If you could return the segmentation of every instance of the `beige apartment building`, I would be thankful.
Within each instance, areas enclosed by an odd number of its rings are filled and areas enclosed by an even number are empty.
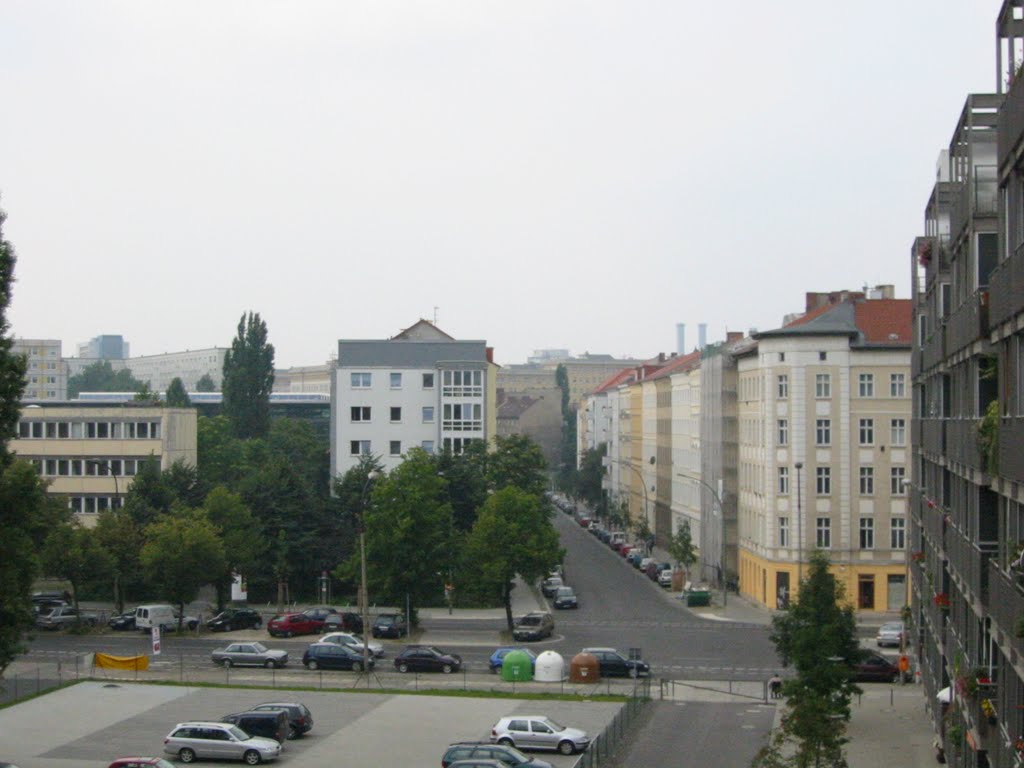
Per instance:
[[[67,371],[62,359],[62,341],[52,339],[27,339],[15,338],[11,352],[26,356],[26,385],[23,395],[23,400],[32,402],[41,401],[59,401],[67,399]]]
[[[756,344],[738,354],[738,568],[741,593],[773,609],[785,606],[802,578],[808,558],[815,549],[824,549],[855,610],[898,611],[907,603],[907,491],[909,468],[911,302],[893,299],[891,288],[883,286],[870,293],[808,294],[807,313],[779,329],[755,334]]]
[[[115,406],[30,405],[22,409],[16,436],[8,445],[20,458],[30,461],[49,484],[48,493],[65,499],[81,524],[92,527],[99,511],[123,505],[124,497],[141,465],[153,456],[164,470],[179,460],[195,466],[197,453],[197,415],[194,409],[165,408],[125,402]]]

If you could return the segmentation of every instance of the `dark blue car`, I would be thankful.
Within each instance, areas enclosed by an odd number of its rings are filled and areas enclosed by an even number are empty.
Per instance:
[[[504,657],[510,652],[515,650],[524,652],[528,655],[531,661],[531,670],[535,669],[536,655],[528,649],[520,647],[500,647],[489,657],[489,668],[492,673],[499,673],[502,669]]]

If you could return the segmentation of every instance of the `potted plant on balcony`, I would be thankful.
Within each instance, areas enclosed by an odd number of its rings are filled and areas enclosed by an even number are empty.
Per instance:
[[[987,473],[991,475],[998,474],[999,462],[999,400],[993,400],[988,404],[983,417],[977,425],[977,443]]]
[[[950,608],[950,599],[947,593],[935,593],[933,600],[935,605],[944,611],[948,611]]]
[[[982,714],[986,719],[989,725],[993,726],[997,724],[997,717],[994,705],[991,699],[987,698],[981,700],[981,708]]]

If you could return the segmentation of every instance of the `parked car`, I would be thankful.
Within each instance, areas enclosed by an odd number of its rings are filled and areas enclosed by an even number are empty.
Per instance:
[[[33,601],[32,606],[33,616],[36,617],[50,612],[52,609],[60,607],[71,607],[71,603],[60,599],[50,599],[48,600]]]
[[[556,609],[574,609],[578,608],[578,600],[573,588],[567,586],[563,586],[558,588],[554,595],[553,606]]]
[[[227,608],[205,623],[210,631],[232,631],[242,629],[257,628],[262,625],[262,616],[254,609],[242,607],[243,608]]]
[[[540,640],[552,636],[554,629],[554,622],[552,617],[549,613],[539,612],[533,612],[520,617],[516,622],[513,628],[513,639],[522,641]]]
[[[267,622],[267,631],[272,636],[289,638],[296,635],[311,634],[318,633],[323,625],[323,622],[319,622],[301,613],[292,613],[275,616]]]
[[[279,668],[285,666],[289,660],[287,651],[269,649],[260,642],[240,642],[231,644],[225,648],[216,650],[211,653],[211,658],[214,663],[225,667],[240,666],[264,666],[268,668]]]
[[[529,768],[552,768],[551,764],[545,761],[527,756],[514,747],[505,745],[486,742],[478,742],[467,741],[450,744],[441,760],[441,768],[448,768],[457,761],[469,760],[494,759],[499,760],[506,766]]]
[[[495,650],[489,658],[489,668],[492,673],[499,673],[503,666],[504,657],[512,651],[521,651],[525,653],[530,657],[531,663],[531,669],[535,668],[536,655],[533,652],[526,648],[511,646],[513,647],[501,647]]]
[[[362,633],[364,628],[363,619],[359,614],[352,612],[342,612],[340,613],[333,613],[325,617],[323,630],[328,632],[339,631]]]
[[[177,756],[183,763],[192,763],[198,758],[210,758],[243,760],[250,765],[256,765],[265,760],[275,759],[280,755],[281,744],[275,740],[256,736],[251,737],[237,726],[227,723],[199,721],[180,723],[164,738],[164,753]]]
[[[441,672],[447,674],[460,670],[462,662],[461,657],[455,654],[449,654],[433,646],[409,645],[394,658],[394,666],[400,672]]]
[[[175,611],[172,605],[166,604],[149,604],[136,607],[136,628],[145,632],[151,632],[154,626],[158,626],[163,630],[169,630],[176,625]]]
[[[549,598],[554,596],[556,590],[560,587],[564,586],[564,582],[560,576],[550,576],[543,580],[541,586],[541,590],[544,596]]]
[[[248,711],[227,715],[221,718],[221,722],[232,723],[251,736],[259,736],[273,739],[282,744],[288,737],[290,730],[288,715],[284,710],[274,710],[270,711]]]
[[[179,625],[183,628],[193,631],[197,629],[199,625],[199,619],[194,616],[186,615],[182,619],[182,614],[176,608],[173,612],[174,625],[168,629],[176,629]]]
[[[583,648],[582,653],[587,653],[596,657],[598,662],[601,676],[606,677],[618,676],[635,678],[650,675],[650,667],[648,663],[638,659],[627,658],[613,648],[601,647]]]
[[[496,743],[523,749],[541,749],[556,750],[565,755],[569,755],[586,749],[590,742],[590,738],[586,731],[561,725],[545,716],[537,715],[516,715],[501,718],[491,730],[491,741]]]
[[[306,668],[311,670],[322,669],[339,669],[360,672],[364,669],[364,659],[362,650],[348,645],[333,643],[314,643],[307,648],[303,655],[302,662]],[[367,660],[370,670],[374,665],[374,658],[371,654]]]
[[[372,627],[372,636],[375,638],[400,638],[408,635],[408,626],[404,616],[397,613],[384,613],[377,616]]]
[[[664,588],[669,588],[672,586],[673,576],[673,572],[671,568],[660,571],[658,575],[658,584]]]
[[[459,760],[451,763],[452,768],[507,768],[507,763],[501,760],[486,758],[469,758],[471,759]]]
[[[627,562],[635,568],[639,569],[642,561],[646,556],[642,547],[634,546],[626,556]]]
[[[84,624],[88,626],[95,626],[100,619],[96,613],[88,611],[79,611],[71,606],[60,606],[52,608],[49,612],[39,614],[34,622],[39,629],[54,630],[80,624]]]
[[[108,621],[108,625],[111,629],[119,631],[136,630],[135,610],[134,609],[125,613],[113,616]]]
[[[173,764],[161,758],[155,757],[122,757],[116,759],[109,764],[107,768],[174,768]],[[0,766],[6,766],[9,768],[17,768],[11,764],[0,763]]]
[[[381,643],[372,641],[368,643],[359,635],[347,632],[332,632],[322,636],[317,642],[349,646],[361,654],[365,645],[367,646],[371,655],[378,658],[384,656],[384,647]]]
[[[881,654],[871,651],[864,651],[861,657],[853,667],[853,678],[855,682],[898,682],[900,673],[896,664]]]
[[[312,713],[304,704],[296,702],[268,702],[252,707],[252,711],[260,711],[281,710],[285,711],[289,719],[289,738],[294,739],[310,731],[314,725]]]
[[[32,594],[31,598],[32,604],[57,601],[71,604],[73,601],[72,595],[66,590],[52,590],[48,591],[39,591]]]
[[[645,572],[652,581],[657,581],[660,575],[663,570],[668,570],[671,572],[672,567],[670,563],[666,562],[659,562],[652,560],[652,562],[647,565]]]
[[[339,614],[336,608],[326,606],[308,608],[301,613],[306,616],[322,624],[326,622],[327,617]]]
[[[901,622],[885,622],[879,629],[876,638],[877,647],[890,646],[899,647],[906,639],[905,625]]]

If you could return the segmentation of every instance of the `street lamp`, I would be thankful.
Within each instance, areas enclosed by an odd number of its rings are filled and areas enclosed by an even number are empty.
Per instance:
[[[675,473],[680,477],[699,484],[708,490],[712,495],[714,502],[713,513],[721,522],[721,541],[720,562],[718,566],[718,573],[723,595],[723,608],[727,606],[727,601],[726,536],[726,522],[724,516],[724,509],[722,501],[716,490],[704,480],[682,473]]]
[[[802,579],[802,554],[803,546],[802,523],[801,483],[801,471],[804,465],[799,461],[795,463],[796,475],[797,499],[798,557],[798,577],[797,584],[798,592]]]
[[[117,474],[112,471],[108,460],[86,459],[83,462],[88,466],[96,467],[98,470],[102,470],[98,473],[101,476],[109,476],[113,478],[114,484],[115,496],[111,505],[111,509],[118,505],[119,495],[119,488],[117,478]]]
[[[365,543],[365,514],[367,493],[372,482],[380,476],[379,471],[371,469],[368,473],[360,497],[360,506],[358,518],[358,527],[360,551],[361,574],[360,593],[360,609],[363,625],[363,671],[369,671],[369,649],[366,634],[369,630],[368,601],[367,588],[367,565]]]

